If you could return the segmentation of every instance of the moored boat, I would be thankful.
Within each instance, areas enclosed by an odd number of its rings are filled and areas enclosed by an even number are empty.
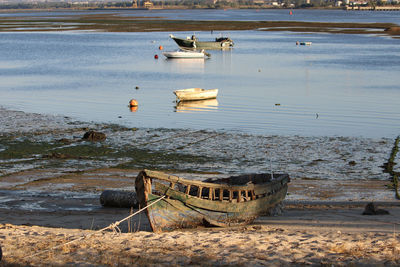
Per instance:
[[[179,47],[193,49],[217,49],[233,47],[234,43],[229,37],[221,37],[217,38],[213,41],[199,41],[195,35],[193,35],[190,37],[185,38],[187,39],[175,37],[174,35],[170,34],[170,38],[174,40],[177,44]]]
[[[175,90],[174,93],[179,101],[184,101],[200,100],[211,99],[216,98],[218,93],[218,89],[213,89],[193,88],[186,88],[188,89],[183,89]]]
[[[162,53],[165,57],[170,58],[201,58],[210,57],[211,55],[203,50],[197,51],[193,50],[178,50],[176,51],[167,51]]]
[[[308,46],[312,45],[312,42],[301,42],[297,41],[296,44],[297,45],[304,45]]]
[[[192,228],[200,226],[216,226],[225,227],[248,224],[261,215],[266,213],[285,198],[287,191],[289,179],[288,174],[268,173],[233,176],[227,178],[209,179],[204,181],[190,180],[156,171],[144,170],[138,174],[135,183],[137,197],[141,207],[148,206],[146,212],[151,226],[154,232],[169,231],[184,228]]]

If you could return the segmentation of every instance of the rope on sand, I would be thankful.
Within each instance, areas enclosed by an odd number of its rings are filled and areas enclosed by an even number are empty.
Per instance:
[[[202,131],[204,130],[200,130],[191,132],[187,133],[184,133],[173,135],[172,136],[161,139],[156,140],[143,143],[142,143],[137,146],[144,146],[146,145],[155,143],[160,142],[171,139],[179,137],[186,136],[188,135],[197,133]]]
[[[142,143],[137,146],[144,146],[146,145],[160,142],[175,138],[189,136],[189,135],[198,133],[203,131],[205,130],[197,130],[199,131],[195,131],[187,133],[178,134],[168,137],[161,139],[156,140],[143,143]],[[216,137],[222,134],[223,133],[216,133],[218,134],[210,135],[202,139],[192,142],[185,144],[187,145],[182,145],[174,149],[171,149],[171,151],[181,150],[182,149],[189,146],[199,143],[208,139]]]
[[[110,225],[87,235],[85,235],[81,237],[62,244],[53,247],[36,253],[26,257],[27,258],[29,258],[40,255],[42,254],[69,244],[79,241],[94,235],[104,231],[108,229],[112,229],[112,230],[117,232],[121,232],[121,231],[118,226],[122,222],[127,220],[143,211],[149,207],[155,204],[165,198],[166,197],[165,195],[143,208],[121,220],[110,224]]]
[[[185,147],[193,145],[199,143],[208,139],[216,137],[222,134],[223,133],[217,133],[217,134],[209,136],[208,136],[205,138],[189,143],[188,144],[177,147],[175,150],[179,150],[185,148]]]

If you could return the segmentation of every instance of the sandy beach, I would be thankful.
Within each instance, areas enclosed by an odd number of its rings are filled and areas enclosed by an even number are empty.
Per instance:
[[[77,229],[85,216],[76,216],[75,225],[69,224],[72,229],[22,225],[6,223],[0,225],[0,233],[3,250],[3,260],[0,266],[174,266],[398,266],[400,262],[400,236],[399,232],[400,214],[400,206],[384,206],[391,215],[367,217],[361,215],[362,207],[314,205],[299,206],[290,204],[283,215],[275,217],[262,217],[249,226],[225,229],[221,228],[206,228],[157,234],[147,231],[139,231],[131,233],[120,233],[113,231],[99,232]],[[103,212],[101,216],[111,219],[119,216],[106,216]],[[49,223],[55,216],[42,219]]]

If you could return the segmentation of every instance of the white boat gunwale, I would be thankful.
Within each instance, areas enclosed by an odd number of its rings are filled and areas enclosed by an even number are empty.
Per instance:
[[[162,53],[165,57],[170,58],[203,58],[210,57],[210,54],[206,52],[203,50],[200,51],[192,50],[178,49],[180,50],[172,51],[166,51]]]

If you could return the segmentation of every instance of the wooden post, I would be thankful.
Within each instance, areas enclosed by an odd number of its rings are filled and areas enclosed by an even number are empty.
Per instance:
[[[251,190],[251,199],[253,200],[257,199],[256,198],[254,191],[255,190]]]
[[[190,192],[190,189],[191,185],[189,184],[188,183],[186,190],[185,194],[186,193],[188,196]]]
[[[202,198],[202,187],[198,187],[198,193],[197,197]]]
[[[219,200],[222,201],[223,201],[223,191],[224,191],[221,187],[219,190]]]

